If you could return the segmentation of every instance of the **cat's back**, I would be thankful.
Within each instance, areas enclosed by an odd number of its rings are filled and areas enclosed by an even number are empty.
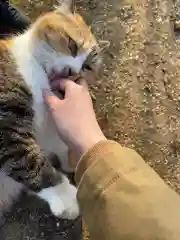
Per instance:
[[[23,79],[22,75],[19,70],[15,59],[13,55],[11,50],[11,46],[12,40],[0,40],[0,110],[1,110],[3,106],[1,105],[7,104],[11,102],[16,99],[17,102],[22,100],[23,98],[27,98],[31,97],[31,94]]]
[[[0,81],[5,83],[8,76],[10,76],[12,77],[16,75],[17,78],[17,75],[16,66],[14,58],[12,56],[10,49],[10,44],[11,44],[10,40],[0,40]]]
[[[6,96],[6,98],[8,93],[8,96],[11,91],[11,93],[13,92],[20,93],[24,92],[29,95],[30,94],[29,90],[26,85],[23,79],[22,75],[19,70],[15,59],[13,55],[11,50],[11,46],[12,40],[0,40],[0,87],[1,99]]]
[[[10,49],[11,41],[12,40],[0,40],[0,91],[5,93],[6,92],[13,89],[11,88],[17,86],[17,84],[22,83],[23,81],[21,74],[18,71],[14,57],[13,57]]]

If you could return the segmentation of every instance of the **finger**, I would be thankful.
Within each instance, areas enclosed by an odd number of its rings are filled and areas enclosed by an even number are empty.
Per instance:
[[[79,78],[76,82],[78,84],[81,86],[82,86],[86,89],[88,90],[88,85],[87,81],[83,78]]]
[[[56,89],[58,89],[63,92],[64,92],[64,97],[66,98],[68,95],[73,93],[75,88],[77,87],[77,84],[71,80],[67,79],[61,79],[61,81],[54,83],[53,86],[54,88],[56,85]],[[58,85],[59,83],[59,87]]]
[[[64,85],[60,83],[64,80],[68,80],[66,79],[61,79],[63,78],[59,79],[58,79],[52,82],[51,85],[51,89],[53,90],[57,90],[64,91]]]
[[[53,92],[59,99],[63,100],[64,98],[64,92],[59,90],[58,92],[58,90],[54,90]]]
[[[73,75],[74,76],[69,76],[69,79],[75,82],[80,78],[81,78],[80,72],[79,74]]]
[[[58,105],[60,104],[62,100],[61,100],[56,96],[53,94],[53,92],[47,89],[43,89],[43,96],[45,103],[49,106],[51,110],[55,110],[57,105]]]
[[[67,89],[65,88],[69,88],[69,84],[70,86],[73,81],[68,79],[64,79],[63,78],[53,81],[51,85],[52,89],[54,89],[64,91]]]
[[[65,86],[64,83],[61,82],[66,81],[72,81],[69,77],[69,79],[60,78],[62,79],[57,79],[52,82],[51,85],[51,89],[56,90],[63,90],[61,91],[65,90]]]
[[[52,91],[58,98],[63,99],[64,97],[64,90],[63,92],[60,88],[60,81],[62,80],[59,79],[55,81],[51,84],[51,89]]]
[[[81,74],[83,77],[88,83],[88,84],[92,84],[96,82],[96,74],[94,72],[88,71],[83,71]]]

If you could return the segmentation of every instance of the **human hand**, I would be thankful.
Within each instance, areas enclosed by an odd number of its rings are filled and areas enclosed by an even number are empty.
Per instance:
[[[59,134],[62,139],[75,154],[78,159],[79,159],[81,155],[98,142],[106,139],[99,126],[97,122],[91,98],[89,93],[87,87],[85,80],[81,78],[77,84],[71,80],[65,79],[56,81],[52,83],[52,87],[64,92],[65,94],[63,99],[61,99],[56,96],[52,92],[48,90],[44,90],[43,93],[44,99],[47,104],[48,105],[53,118],[56,124]]]

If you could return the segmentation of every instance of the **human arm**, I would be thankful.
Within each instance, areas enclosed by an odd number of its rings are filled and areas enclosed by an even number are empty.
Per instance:
[[[162,180],[144,161],[134,150],[122,147],[116,142],[106,140],[97,124],[89,94],[82,86],[77,86],[75,83],[63,80],[59,87],[65,91],[65,98],[60,100],[47,91],[44,92],[45,99],[49,106],[56,123],[59,133],[62,138],[75,153],[80,160],[77,164],[76,171],[76,179],[78,186],[78,199],[81,211],[89,230],[92,239],[114,240],[118,239],[137,240],[175,240],[179,239],[180,233],[179,223],[180,221],[180,211],[179,207],[180,201],[180,197],[171,189]]]
[[[78,184],[78,199],[81,211],[90,233],[92,239],[117,240],[115,239],[134,240],[178,240],[180,235],[180,207],[179,209],[180,199],[179,195],[166,185],[162,179],[154,172],[134,150],[122,147],[117,143],[112,141],[101,141],[94,146],[87,152],[82,157],[76,169],[76,180]],[[83,166],[91,162],[87,168]]]

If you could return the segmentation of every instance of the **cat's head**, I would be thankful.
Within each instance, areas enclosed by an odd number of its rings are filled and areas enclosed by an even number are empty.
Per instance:
[[[60,6],[56,8],[54,12],[47,13],[39,18],[36,22],[33,27],[34,31],[33,36],[37,43],[37,47],[34,53],[43,66],[47,72],[51,71],[52,69],[61,72],[65,67],[68,75],[72,75],[81,71],[85,69],[97,72],[101,63],[101,57],[104,50],[110,44],[106,41],[97,41],[92,33],[90,28],[86,25],[81,16],[74,11],[73,0],[62,0]]]

